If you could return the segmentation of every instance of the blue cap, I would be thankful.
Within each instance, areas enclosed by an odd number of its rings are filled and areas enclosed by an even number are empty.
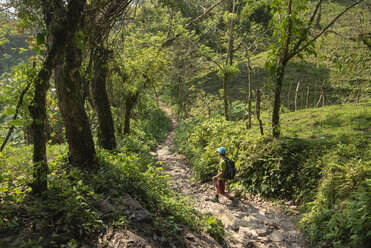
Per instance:
[[[226,153],[226,149],[223,147],[219,147],[217,150],[220,154],[225,155]]]

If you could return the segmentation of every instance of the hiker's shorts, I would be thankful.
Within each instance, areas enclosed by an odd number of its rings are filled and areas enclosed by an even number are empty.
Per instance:
[[[219,180],[217,180],[216,184],[216,188],[217,194],[224,194],[225,192],[225,181]]]

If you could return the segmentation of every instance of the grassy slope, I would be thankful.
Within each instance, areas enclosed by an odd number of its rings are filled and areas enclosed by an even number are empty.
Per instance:
[[[295,112],[286,113],[281,116],[283,129],[283,135],[286,136],[294,135],[303,138],[333,137],[338,136],[344,136],[348,135],[353,136],[364,136],[369,138],[371,134],[371,101],[366,101],[359,104],[346,104],[327,107],[314,109],[308,109]]]

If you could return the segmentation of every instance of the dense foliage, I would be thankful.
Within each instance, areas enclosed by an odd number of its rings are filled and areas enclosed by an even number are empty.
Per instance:
[[[31,147],[8,147],[1,155],[1,201],[1,245],[9,247],[28,247],[39,244],[44,246],[53,234],[55,238],[62,233],[67,232],[76,233],[69,238],[77,240],[86,239],[95,233],[99,233],[107,224],[101,217],[98,210],[101,203],[108,198],[117,208],[113,214],[113,225],[117,227],[125,227],[131,224],[127,217],[122,196],[128,193],[136,199],[147,209],[155,214],[155,225],[153,230],[148,230],[147,236],[153,233],[167,236],[167,240],[178,237],[184,225],[197,229],[204,218],[194,210],[188,199],[171,191],[168,185],[168,176],[163,175],[154,158],[149,153],[169,129],[170,123],[163,111],[156,109],[147,112],[151,119],[142,118],[142,123],[133,124],[134,133],[120,142],[120,149],[114,153],[104,150],[99,150],[97,160],[99,168],[93,171],[86,171],[71,167],[67,161],[67,150],[65,145],[55,145],[49,147],[49,164],[50,172],[48,177],[49,187],[43,198],[34,198],[29,195],[30,189],[29,185],[32,173],[30,162]],[[13,236],[9,232],[17,233],[25,227],[36,229],[41,232],[38,237],[33,237],[26,234],[21,237]],[[55,239],[54,244],[60,244],[61,240]]]

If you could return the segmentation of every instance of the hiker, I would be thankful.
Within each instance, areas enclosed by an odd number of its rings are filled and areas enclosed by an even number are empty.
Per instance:
[[[212,177],[212,181],[217,180],[216,183],[216,194],[214,198],[208,199],[209,200],[213,202],[219,202],[219,195],[221,195],[225,197],[230,200],[231,200],[231,206],[235,206],[236,204],[236,199],[231,196],[227,193],[225,191],[225,183],[227,179],[223,178],[223,175],[227,167],[227,163],[226,150],[224,147],[219,147],[217,150],[221,159],[219,163],[218,171],[217,175]]]

